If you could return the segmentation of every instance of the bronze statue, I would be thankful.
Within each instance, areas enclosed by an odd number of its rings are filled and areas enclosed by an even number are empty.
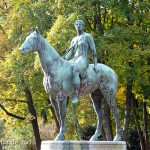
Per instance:
[[[68,53],[66,54],[65,59],[67,59],[68,60],[73,53],[73,52],[75,53],[74,57],[69,61],[72,63],[73,73],[73,83],[74,93],[74,97],[72,101],[74,103],[78,102],[79,93],[80,85],[80,79],[79,75],[84,76],[89,65],[88,53],[90,49],[91,53],[92,51],[94,62],[94,68],[93,68],[96,72],[97,60],[97,55],[95,46],[94,41],[91,35],[83,31],[84,26],[84,22],[82,20],[79,20],[75,21],[74,25],[77,32],[77,36],[73,38],[72,42],[71,40],[71,45]]]
[[[66,129],[66,116],[67,96],[74,97],[74,87],[72,67],[73,62],[69,62],[61,57],[57,52],[40,34],[38,28],[33,32],[31,32],[29,36],[27,36],[25,41],[20,48],[20,52],[23,54],[26,54],[30,52],[37,51],[42,69],[44,74],[43,83],[45,90],[49,96],[58,116],[60,125],[60,129],[59,133],[55,139],[56,140],[63,140]],[[85,32],[81,37],[73,39],[74,45],[72,42],[72,46],[82,46],[80,49],[76,48],[76,52],[74,58],[70,61],[73,61],[77,54],[78,57],[75,62],[84,56],[81,62],[83,62],[81,70],[86,66],[86,74],[84,78],[81,78],[80,86],[79,93],[81,96],[86,95],[99,88],[102,93],[107,101],[111,109],[113,114],[116,121],[116,135],[114,139],[118,141],[122,139],[120,135],[121,130],[119,117],[119,113],[116,102],[117,84],[118,81],[116,73],[112,69],[105,65],[98,63],[96,66],[96,53],[95,46],[92,47],[93,41],[90,42],[91,46],[87,45],[88,42],[83,42],[87,48],[83,49],[82,42],[81,38],[88,40],[92,40],[91,36]],[[102,127],[103,111],[99,100],[92,99],[92,95],[91,97],[93,104],[93,106],[97,115],[98,121],[97,128],[94,135],[89,139],[92,141],[98,140],[98,136],[100,136]],[[89,64],[88,66],[87,51],[92,48],[94,59],[94,64]],[[80,70],[77,74],[78,81],[79,80],[78,75],[80,74]],[[81,54],[80,57],[80,50],[83,50]],[[76,41],[80,42],[76,45]],[[68,53],[66,57],[70,56]],[[81,21],[77,22],[81,24]],[[80,27],[82,28],[82,24]],[[93,69],[95,66],[95,70]],[[75,26],[78,27],[78,25]]]

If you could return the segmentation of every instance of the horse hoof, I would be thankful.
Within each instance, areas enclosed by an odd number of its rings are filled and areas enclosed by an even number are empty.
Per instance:
[[[96,137],[92,136],[90,140],[91,141],[97,141],[99,139]]]
[[[117,134],[114,139],[113,141],[121,141],[121,137],[120,134]]]
[[[56,136],[55,141],[62,141],[64,139],[60,138],[57,138]]]
[[[55,141],[60,141],[64,139],[63,136],[57,135],[57,138],[56,136]]]

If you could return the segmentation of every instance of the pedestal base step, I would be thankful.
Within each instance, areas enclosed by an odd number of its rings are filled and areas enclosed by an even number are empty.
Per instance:
[[[72,141],[68,140],[70,141],[42,141],[41,146],[41,150],[126,150],[126,143],[123,141]]]

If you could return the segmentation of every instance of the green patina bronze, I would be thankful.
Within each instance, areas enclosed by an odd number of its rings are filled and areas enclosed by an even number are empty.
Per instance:
[[[83,76],[82,77],[86,75],[86,71],[89,65],[88,52],[91,51],[93,56],[94,62],[94,66],[93,68],[96,72],[97,70],[97,55],[95,46],[94,41],[91,35],[83,31],[84,26],[84,22],[81,20],[77,20],[74,24],[75,28],[77,32],[77,36],[72,39],[71,44],[69,51],[65,56],[64,58],[68,60],[72,55],[74,53],[75,53],[73,58],[70,61],[71,65],[72,63],[73,77],[73,83],[74,93],[74,97],[72,101],[74,103],[78,102],[79,93],[80,85],[80,79],[79,75]]]
[[[114,140],[118,141],[122,139],[120,135],[121,131],[118,108],[117,109],[116,101],[117,83],[118,81],[116,73],[110,68],[103,64],[97,63],[95,46],[92,38],[90,34],[83,32],[72,40],[70,51],[65,56],[65,59],[58,54],[56,50],[40,35],[38,28],[33,32],[31,32],[29,36],[27,36],[25,41],[20,48],[21,54],[28,54],[26,53],[37,51],[42,69],[44,74],[43,83],[46,92],[49,96],[52,103],[53,104],[59,119],[60,126],[60,130],[58,135],[56,136],[55,140],[63,140],[64,134],[66,131],[66,114],[67,96],[71,97],[75,97],[77,93],[77,99],[74,101],[77,102],[78,100],[78,95],[83,96],[89,94],[93,91],[99,88],[107,101],[111,109],[113,114],[116,121],[116,135]],[[99,106],[99,101],[93,98],[92,100],[95,111],[97,115],[98,121],[97,128],[94,135],[89,139],[92,141],[98,140],[98,136],[101,135],[103,111],[100,105]],[[88,50],[92,50],[94,60],[94,64],[88,64]],[[83,24],[79,21],[75,23],[75,27],[78,33],[78,28],[83,31]],[[73,51],[75,51],[75,56],[70,61],[64,60],[68,59]],[[76,93],[76,89],[75,85],[76,81],[75,81],[77,77],[79,86]],[[80,73],[81,78],[78,77]]]

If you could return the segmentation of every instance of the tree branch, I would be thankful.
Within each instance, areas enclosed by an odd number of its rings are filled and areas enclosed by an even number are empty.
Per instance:
[[[6,114],[17,119],[23,120],[27,119],[26,118],[18,116],[8,112],[4,107],[4,106],[0,104],[0,107],[4,110]]]
[[[18,102],[27,103],[27,101],[23,100],[10,99],[2,99],[0,100],[5,101]]]

